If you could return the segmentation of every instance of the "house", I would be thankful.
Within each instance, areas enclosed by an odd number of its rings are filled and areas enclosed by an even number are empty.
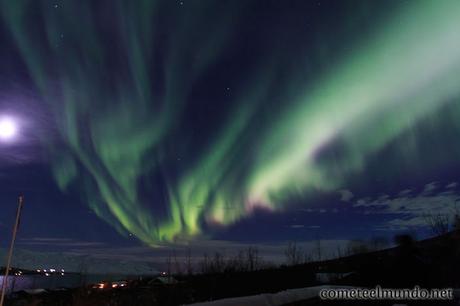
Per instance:
[[[174,278],[171,276],[160,276],[156,278],[150,281],[149,280],[149,285],[172,285],[178,283],[178,281]]]

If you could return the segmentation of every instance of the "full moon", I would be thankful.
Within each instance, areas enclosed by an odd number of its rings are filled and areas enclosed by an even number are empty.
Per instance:
[[[17,132],[17,126],[14,120],[10,118],[6,117],[2,117],[4,118],[0,118],[0,139],[3,140],[10,140],[15,137],[15,136]]]

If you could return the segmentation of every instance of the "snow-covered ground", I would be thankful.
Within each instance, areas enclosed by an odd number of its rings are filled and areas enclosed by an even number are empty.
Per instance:
[[[338,289],[339,288],[355,288],[357,287],[345,286],[321,285],[323,286],[318,286],[303,288],[285,290],[277,293],[269,294],[269,293],[243,297],[229,298],[208,302],[189,304],[186,306],[280,306],[294,302],[307,300],[313,298],[318,297],[321,289],[330,288]],[[460,288],[453,288],[453,295],[456,301],[460,300]],[[396,300],[394,305],[406,305],[404,304],[398,304]]]
[[[308,299],[318,297],[319,291],[324,288],[351,288],[353,287],[341,286],[333,286],[326,285],[322,286],[318,286],[305,288],[291,289],[275,293],[268,293],[250,296],[223,299],[210,302],[194,303],[186,306],[279,306],[294,302]]]

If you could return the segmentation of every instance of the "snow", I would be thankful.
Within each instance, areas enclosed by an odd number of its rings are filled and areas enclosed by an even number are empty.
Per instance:
[[[307,287],[307,288],[290,289],[272,294],[268,293],[257,295],[242,297],[222,299],[216,301],[190,304],[187,306],[277,306],[313,298],[318,297],[319,291],[324,288],[353,288],[346,286],[328,286],[324,285],[324,286]]]
[[[318,297],[321,289],[330,288],[336,289],[345,288],[349,289],[358,287],[347,286],[321,285],[323,286],[306,287],[308,288],[291,289],[271,294],[264,294],[233,298],[229,298],[208,302],[189,304],[186,306],[280,306],[295,302],[307,300],[313,298]],[[460,299],[460,288],[454,288],[453,291],[455,300]],[[400,305],[406,305],[404,304],[396,304],[393,306]]]

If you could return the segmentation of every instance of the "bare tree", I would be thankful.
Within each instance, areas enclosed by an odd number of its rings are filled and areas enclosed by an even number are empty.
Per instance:
[[[293,242],[288,242],[288,244],[284,252],[286,259],[288,265],[296,265],[301,263],[304,256],[303,255],[302,249],[295,241]]]
[[[177,274],[181,274],[182,272],[181,264],[178,259],[177,254],[177,252],[175,248],[172,250],[172,254],[174,263],[174,273]]]
[[[311,253],[306,251],[305,251],[303,255],[303,263],[308,263],[313,261],[313,257]]]
[[[337,246],[336,252],[336,256],[337,258],[341,258],[343,256],[343,252],[341,247],[339,243]]]
[[[458,204],[458,201],[460,201],[460,198],[455,200],[453,212],[454,217],[453,224],[453,229],[456,231],[460,231],[460,208]]]
[[[226,263],[225,255],[219,252],[215,252],[214,254],[213,263],[213,272],[218,273],[220,273],[224,271],[225,267],[225,261]]]
[[[204,275],[205,274],[210,272],[210,267],[209,261],[210,263],[209,257],[207,253],[204,253],[203,256],[203,258],[200,264],[201,264],[201,271]]]
[[[246,250],[246,257],[248,269],[250,271],[254,271],[258,269],[259,267],[259,263],[260,259],[258,253],[258,249],[254,247],[248,247]]]
[[[317,238],[315,242],[315,252],[317,256],[317,260],[320,261],[322,260],[322,250],[321,239]]]
[[[438,213],[434,213],[434,212],[429,214],[427,213],[423,215],[425,222],[430,229],[432,233],[436,236],[439,236],[445,234],[449,231],[449,216],[444,214]]]
[[[269,263],[265,263],[259,253],[258,249],[254,247],[250,247],[241,250],[234,256],[226,257],[223,253],[215,252],[212,258],[205,253],[203,259],[200,263],[202,273],[211,273],[232,272],[236,272],[255,271],[260,269],[271,265]]]
[[[388,239],[384,237],[372,237],[370,240],[370,246],[371,250],[379,250],[383,249],[389,245]]]
[[[193,270],[192,259],[191,260],[192,254],[191,249],[190,247],[186,249],[185,260],[186,271],[187,275],[191,275],[193,274]]]
[[[225,271],[228,272],[235,272],[246,271],[247,269],[247,264],[245,261],[245,252],[241,249],[236,255],[232,257],[227,259],[225,267]]]
[[[361,240],[351,240],[353,241],[349,241],[347,247],[347,253],[348,255],[352,255],[366,253],[370,251],[368,244],[365,241]]]
[[[166,258],[167,274],[169,278],[171,274],[172,264],[172,258],[171,253],[169,253],[167,258]]]
[[[233,258],[231,265],[233,270],[238,271],[247,271],[248,267],[247,268],[247,263],[245,259],[245,254],[244,250],[240,250],[237,255]]]

